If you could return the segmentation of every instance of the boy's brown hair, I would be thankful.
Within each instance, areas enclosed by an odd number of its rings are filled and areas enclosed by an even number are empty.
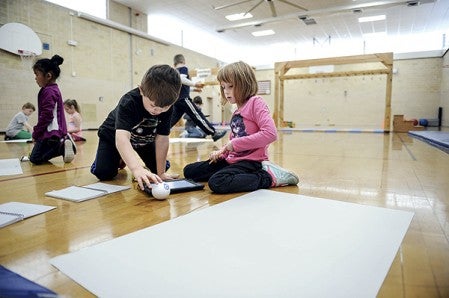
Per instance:
[[[140,88],[144,96],[148,97],[156,106],[161,107],[165,107],[170,106],[174,104],[178,98],[181,86],[181,82],[180,75],[178,71],[172,67],[168,65],[154,65],[146,72],[142,79],[141,83]]]
[[[251,97],[257,94],[258,86],[254,71],[252,67],[245,62],[239,61],[227,65],[223,67],[219,70],[217,75],[217,79],[220,83],[224,82],[233,85],[234,91],[234,96],[236,100],[239,104],[243,104]],[[226,104],[227,101],[222,88],[221,87],[222,105]]]
[[[32,103],[28,102],[26,103],[22,106],[22,110],[25,109],[32,109],[34,111],[36,110],[34,105]]]

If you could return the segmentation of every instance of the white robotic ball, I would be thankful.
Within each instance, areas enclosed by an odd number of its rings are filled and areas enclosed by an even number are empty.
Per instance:
[[[163,200],[167,198],[169,196],[170,192],[170,188],[168,184],[164,182],[156,184],[153,184],[151,192],[153,197],[158,200]]]

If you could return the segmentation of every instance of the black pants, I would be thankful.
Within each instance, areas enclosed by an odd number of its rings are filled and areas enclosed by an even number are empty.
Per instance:
[[[241,161],[234,164],[229,164],[224,160],[220,160],[215,163],[209,163],[209,161],[202,161],[189,164],[184,167],[184,176],[185,178],[200,182],[208,182],[209,188],[216,193],[221,193],[248,192],[260,189],[266,189],[270,187],[272,182],[272,179],[269,173],[262,169],[262,165],[261,162],[253,161]]]
[[[190,117],[195,124],[199,127],[208,135],[215,135],[215,129],[209,121],[205,117],[201,110],[196,107],[191,98],[185,98],[183,99],[178,99],[173,106],[173,112],[171,117],[170,126],[173,127],[181,118],[185,113]]]
[[[111,141],[101,136],[101,132],[99,130],[99,142],[96,157],[91,167],[91,173],[95,175],[99,180],[112,180],[118,173],[121,157],[117,149],[115,144],[115,140]],[[157,168],[155,147],[155,143],[153,142],[145,146],[135,149],[135,150],[143,161],[147,168],[153,173],[157,173]]]
[[[33,148],[29,158],[32,163],[37,164],[41,164],[47,162],[51,159],[58,156],[63,156],[64,152],[64,138],[60,138],[55,136],[47,139],[36,141]]]

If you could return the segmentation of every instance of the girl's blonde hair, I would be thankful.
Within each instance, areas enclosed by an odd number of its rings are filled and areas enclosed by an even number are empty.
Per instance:
[[[252,67],[246,63],[241,61],[239,61],[227,65],[223,67],[218,71],[217,78],[220,84],[223,83],[227,83],[233,85],[234,91],[234,96],[238,104],[242,104],[246,102],[249,98],[257,94],[258,90],[258,86],[254,71]],[[227,103],[227,101],[222,88],[220,88],[221,94],[221,101],[223,105]]]

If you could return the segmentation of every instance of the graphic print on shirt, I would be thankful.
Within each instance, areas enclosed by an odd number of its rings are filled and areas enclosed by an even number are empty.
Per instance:
[[[237,114],[232,117],[230,127],[231,127],[231,131],[233,135],[234,138],[242,137],[243,136],[247,136],[245,125],[243,119],[243,117],[239,114]]]
[[[132,128],[131,132],[131,136],[130,140],[133,147],[134,148],[142,147],[149,144],[149,143],[154,142],[156,134],[157,128],[158,123],[159,123],[158,119],[150,118],[145,118],[138,124]]]
[[[230,125],[232,137],[235,138],[243,137],[248,135],[246,131],[246,129],[243,118],[240,114],[236,114],[232,117]],[[253,150],[245,150],[247,151],[236,152],[235,151],[234,156],[238,157],[239,156],[245,156],[250,154]]]

